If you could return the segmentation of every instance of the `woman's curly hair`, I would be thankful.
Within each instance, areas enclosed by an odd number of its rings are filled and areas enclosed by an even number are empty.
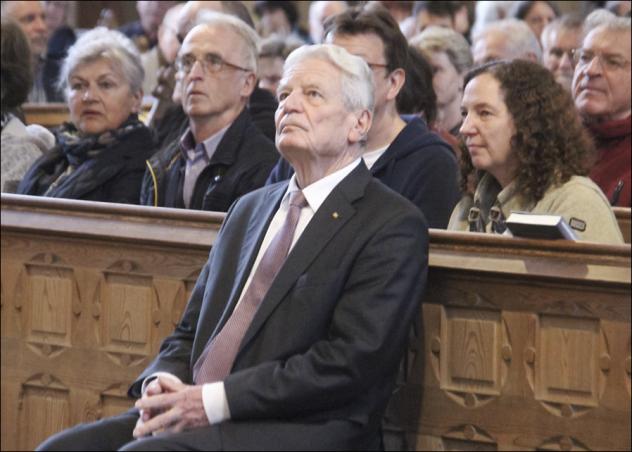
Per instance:
[[[492,75],[500,84],[506,106],[513,119],[516,131],[515,135],[511,138],[511,146],[519,161],[519,165],[515,179],[517,183],[517,189],[528,202],[538,202],[551,186],[565,183],[574,175],[586,175],[595,151],[593,143],[583,126],[570,94],[556,82],[552,74],[540,65],[522,60],[493,62],[473,69],[465,77],[465,86],[476,77],[486,73]],[[464,192],[471,192],[471,184],[468,190],[468,183],[474,170],[469,153],[463,151],[461,160],[462,188]],[[482,174],[478,174],[479,181]]]

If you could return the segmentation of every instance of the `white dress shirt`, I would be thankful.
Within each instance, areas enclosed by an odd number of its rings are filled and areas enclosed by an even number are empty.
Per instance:
[[[337,185],[361,162],[360,157],[350,164],[331,174],[313,183],[302,190],[307,203],[306,207],[302,208],[290,249],[291,250],[311,220],[318,209]],[[238,301],[239,304],[251,282],[254,272],[275,235],[282,226],[289,209],[289,199],[292,192],[300,190],[296,181],[296,175],[292,175],[287,190],[283,197],[279,207],[269,226],[256,258]],[[230,412],[223,382],[214,382],[203,385],[202,391],[204,408],[210,424],[214,424],[230,419]],[[168,373],[158,372],[147,378],[143,385],[143,392],[149,379],[157,376],[173,378],[180,381],[176,376]]]

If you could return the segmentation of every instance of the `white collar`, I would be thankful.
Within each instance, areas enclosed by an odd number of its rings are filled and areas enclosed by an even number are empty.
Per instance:
[[[315,213],[336,186],[361,163],[362,159],[358,158],[351,163],[329,175],[314,182],[302,190],[304,196],[309,206]],[[296,181],[296,173],[291,178],[286,192],[282,200],[282,204],[289,202],[289,197],[290,193],[300,190]]]

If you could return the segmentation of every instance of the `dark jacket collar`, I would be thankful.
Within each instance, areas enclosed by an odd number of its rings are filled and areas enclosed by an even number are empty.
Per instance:
[[[371,172],[375,175],[393,161],[398,160],[429,145],[444,145],[447,151],[452,152],[448,144],[436,134],[430,130],[424,120],[416,116],[411,118],[407,116],[402,118],[407,121],[406,125],[372,167]]]
[[[209,163],[210,165],[219,164],[230,166],[237,160],[237,152],[239,149],[248,127],[252,124],[251,116],[247,108],[244,108],[226,131],[222,139],[219,143],[216,150]]]

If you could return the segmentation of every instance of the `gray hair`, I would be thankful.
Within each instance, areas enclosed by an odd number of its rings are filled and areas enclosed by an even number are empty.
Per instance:
[[[588,34],[589,31],[598,26],[617,17],[616,15],[609,11],[605,9],[595,9],[585,18],[583,32],[584,32],[584,36]]]
[[[257,61],[258,57],[258,50],[260,43],[260,38],[253,28],[248,25],[242,20],[234,16],[223,13],[203,9],[197,13],[193,22],[193,28],[199,25],[211,27],[224,27],[229,29],[240,37],[246,48],[246,67],[251,70],[256,74],[258,69]]]
[[[580,15],[576,14],[567,14],[557,18],[545,26],[542,32],[541,38],[541,42],[544,44],[548,39],[549,35],[554,32],[560,30],[565,30],[574,31],[572,30],[582,31],[584,21]]]
[[[305,45],[293,51],[286,59],[283,70],[284,74],[296,65],[309,58],[313,58],[328,62],[335,66],[341,73],[340,81],[344,104],[348,111],[367,110],[372,113],[374,108],[374,88],[372,71],[363,59],[348,52],[343,48],[332,44],[319,44],[315,45]]]
[[[17,1],[4,0],[0,2],[0,14],[4,16],[12,12],[10,7],[17,3],[20,3]],[[38,4],[39,2],[43,9],[44,7],[44,1],[42,0],[38,2]],[[15,19],[17,18],[12,17]]]
[[[445,52],[451,63],[459,74],[469,70],[473,64],[472,54],[468,43],[463,35],[451,29],[443,27],[432,26],[427,28],[422,32],[411,39],[410,44],[423,52]]]
[[[521,58],[529,53],[533,53],[540,64],[542,61],[542,50],[537,38],[533,32],[524,21],[513,18],[508,18],[491,23],[473,35],[472,43],[474,43],[488,34],[492,32],[500,32],[505,36],[508,48],[514,58]]]
[[[111,61],[113,68],[117,68],[134,93],[141,91],[144,78],[144,70],[140,61],[140,54],[132,41],[120,32],[102,27],[97,27],[81,35],[74,45],[70,48],[61,68],[58,84],[61,91],[67,94],[68,80],[78,66],[103,58]]]
[[[471,36],[476,35],[486,28],[490,24],[509,16],[509,11],[514,3],[513,1],[499,1],[495,0],[493,1],[477,1],[475,7],[475,21],[472,27]]]
[[[261,40],[259,51],[259,58],[272,57],[272,58],[276,57],[285,60],[290,53],[305,43],[297,38],[291,35],[285,37],[281,37],[275,34],[273,34],[264,39]]]
[[[631,29],[631,19],[628,17],[619,17],[607,10],[603,9],[597,9],[587,16],[584,25],[583,31],[585,36],[594,29],[598,27],[604,28],[605,30],[615,32],[629,32]]]

